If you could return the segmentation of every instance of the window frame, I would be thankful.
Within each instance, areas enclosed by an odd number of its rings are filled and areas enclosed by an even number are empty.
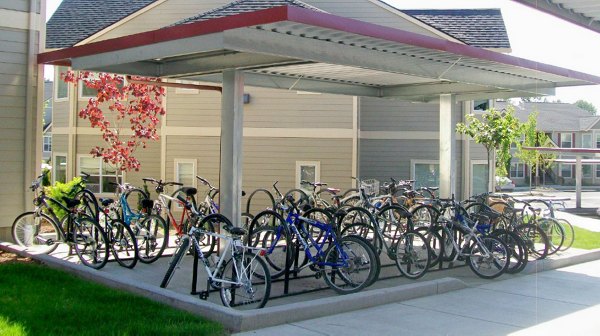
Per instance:
[[[521,162],[511,162],[511,166],[509,172],[509,178],[522,179],[524,179],[526,174],[525,173],[525,164]],[[513,171],[517,173],[519,173],[520,172],[522,176],[513,176]],[[513,165],[517,166],[515,170],[511,169]],[[519,167],[519,166],[521,166],[520,170]]]
[[[315,181],[313,182],[320,182],[320,161],[296,161],[295,183],[296,187],[300,189],[304,189],[300,182],[302,180],[301,177],[301,168],[304,166],[311,166],[315,167]]]
[[[190,186],[196,188],[197,186],[197,181],[196,177],[197,173],[197,159],[181,158],[175,158],[174,161],[174,165],[173,178],[175,182],[179,182],[181,183],[180,179],[179,170],[179,164],[192,164],[192,184],[190,185],[185,185],[184,183],[184,186]]]
[[[43,135],[43,152],[51,152],[52,150],[52,135]],[[46,143],[46,140],[49,139],[48,143]],[[48,145],[48,149],[47,147]]]
[[[470,184],[469,182],[470,195],[474,195],[474,166],[477,165],[483,165],[487,166],[488,172],[488,177],[489,175],[489,170],[488,161],[486,160],[471,160],[470,165],[471,163],[470,172]],[[486,178],[486,187],[485,189],[487,190],[489,186],[489,178],[490,177]]]
[[[93,194],[113,194],[109,191],[103,191],[105,186],[103,184],[103,178],[108,177],[116,177],[118,173],[116,167],[114,175],[103,174],[103,162],[102,158],[98,157],[94,157],[91,155],[77,154],[77,172],[82,172],[81,163],[82,158],[88,158],[95,159],[99,161],[99,169],[100,175],[90,174],[90,177],[94,177],[98,176],[99,178],[98,187],[98,191]],[[124,175],[123,178],[124,181]]]
[[[584,148],[594,148],[593,145],[593,134],[591,133],[583,133],[581,139],[581,147]],[[585,146],[585,142],[587,141],[583,140],[587,137],[589,137],[589,146],[587,147]]]
[[[68,176],[67,172],[68,164],[68,160],[67,153],[61,152],[53,152],[52,155],[52,176],[51,180],[53,185],[56,183],[56,179],[57,173],[56,175],[57,161],[57,157],[64,157],[65,159],[65,181],[59,181],[62,183],[66,183],[67,177]]]
[[[54,73],[53,98],[55,102],[59,102],[68,101],[71,89],[69,84],[63,81],[60,77],[61,72],[64,71],[68,71],[69,69],[68,67],[58,66],[57,65],[54,69]],[[58,96],[59,90],[59,86],[60,86],[65,84],[66,88],[66,94],[63,98]]]
[[[560,133],[560,147],[563,148],[574,148],[574,140],[573,133],[569,132],[564,132],[566,133]],[[570,137],[570,141],[567,141],[570,143],[569,147],[565,147],[564,145],[565,141],[563,139],[563,135],[567,135]]]
[[[559,168],[560,176],[564,178],[573,178],[573,171],[572,173],[573,168],[572,165],[560,163]],[[566,176],[562,173],[566,170],[563,170],[563,167],[568,167],[569,169],[569,176]]]
[[[416,179],[416,170],[415,166],[418,164],[425,164],[429,165],[433,164],[438,166],[438,185],[436,186],[427,186],[430,187],[440,187],[439,178],[439,173],[440,167],[439,160],[426,160],[416,159],[412,159],[410,160],[411,168],[411,179],[415,181],[415,186],[419,185],[418,184],[418,181]]]

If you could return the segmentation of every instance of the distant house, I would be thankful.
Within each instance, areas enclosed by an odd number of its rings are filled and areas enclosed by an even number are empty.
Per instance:
[[[530,113],[539,112],[537,122],[538,129],[547,134],[556,146],[566,148],[600,148],[600,116],[593,115],[588,111],[582,109],[573,104],[561,103],[533,102],[524,102],[515,106],[515,114],[522,121],[526,121]],[[575,168],[573,164],[561,164],[554,164],[544,175],[540,175],[544,180],[545,184],[570,185],[575,185]],[[509,177],[518,185],[529,185],[529,174],[527,166],[513,157]],[[583,185],[600,185],[600,164],[583,164]],[[508,102],[496,102],[495,107],[499,109],[507,108]],[[573,155],[559,155],[559,159],[575,159]],[[590,156],[585,158],[594,158]]]
[[[46,80],[44,83],[44,89],[43,112],[43,130],[42,153],[42,158],[43,162],[47,162],[51,159],[52,145],[52,117],[53,87],[53,82]]]

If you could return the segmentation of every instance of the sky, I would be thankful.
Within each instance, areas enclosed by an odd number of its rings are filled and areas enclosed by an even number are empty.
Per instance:
[[[511,55],[539,62],[557,66],[590,74],[600,76],[600,34],[575,25],[509,0],[386,0],[389,4],[400,9],[432,9],[455,8],[500,8],[506,25],[512,49]],[[549,100],[558,100],[562,102],[573,103],[580,99],[590,102],[600,111],[600,86],[584,86],[569,88],[557,88],[555,97],[548,97]],[[47,18],[50,18],[62,0],[47,0]],[[45,77],[49,79],[48,72]]]

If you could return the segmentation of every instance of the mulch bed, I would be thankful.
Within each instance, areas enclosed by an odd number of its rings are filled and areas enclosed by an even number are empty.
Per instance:
[[[7,263],[40,263],[30,258],[22,257],[16,254],[0,250],[0,264]]]

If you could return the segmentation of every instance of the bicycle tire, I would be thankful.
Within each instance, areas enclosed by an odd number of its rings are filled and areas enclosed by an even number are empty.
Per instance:
[[[99,224],[90,217],[85,217],[75,218],[72,229],[72,242],[76,253],[82,263],[86,266],[96,269],[100,269],[105,266],[109,258],[109,251],[110,245],[107,237],[104,231]]]
[[[338,224],[339,229],[342,230],[347,226],[357,223],[361,223],[368,224],[374,226],[378,224],[373,214],[366,209],[362,207],[352,207],[345,210],[345,214],[343,216],[340,220]]]
[[[422,234],[416,231],[410,231],[403,234],[396,242],[394,249],[395,253],[394,260],[399,271],[406,277],[410,279],[418,279],[424,276],[427,272],[429,268],[431,257],[431,255],[427,240]]]
[[[134,216],[132,217],[140,217],[143,215],[144,211],[142,203],[143,200],[149,199],[149,195],[143,190],[138,188],[127,190],[125,195],[125,199],[127,203],[127,206],[131,212]],[[121,205],[121,211],[120,215],[122,220],[124,217],[122,212],[124,205]]]
[[[439,211],[430,205],[424,204],[420,204],[410,209],[412,216],[412,220],[414,227],[429,227],[433,225],[439,216]]]
[[[528,262],[528,251],[527,247],[525,243],[517,233],[513,232],[503,229],[497,229],[492,232],[493,236],[501,240],[506,244],[509,249],[510,253],[510,259],[508,268],[506,269],[506,273],[513,274],[519,273],[521,271],[525,268]]]
[[[166,288],[173,276],[176,269],[182,260],[188,250],[189,250],[191,241],[189,236],[185,235],[187,236],[182,237],[178,246],[177,247],[175,252],[169,261],[169,265],[160,285],[161,288]]]
[[[287,227],[281,226],[276,227],[268,226],[263,226],[249,235],[249,246],[262,248],[267,251],[263,257],[269,267],[271,278],[274,279],[278,278],[285,274],[286,266],[292,267],[292,263],[296,252],[292,248],[292,242],[290,241],[289,234]]]
[[[297,189],[292,189],[286,192],[283,198],[284,202],[289,203],[287,204],[291,206],[289,198],[294,202],[298,209],[302,211],[305,206],[308,205],[312,207],[315,205],[313,203],[312,205],[308,195],[304,190],[295,188]]]
[[[303,217],[309,218],[331,226],[336,227],[335,223],[333,219],[333,215],[328,211],[322,208],[313,208],[306,211],[303,215]],[[306,225],[304,221],[300,221],[301,224],[308,226],[306,229],[310,233],[312,237],[315,241],[319,242],[323,236],[324,231],[317,228],[312,225]]]
[[[111,251],[117,263],[123,267],[131,269],[135,267],[139,258],[138,247],[135,235],[129,226],[119,219],[113,219],[110,224],[110,230],[107,231],[108,237],[110,243]]]
[[[326,252],[322,270],[324,279],[327,285],[336,292],[340,294],[348,294],[360,291],[374,282],[379,264],[373,248],[365,241],[361,237],[347,236],[339,239],[337,244],[331,244]],[[337,266],[340,262],[348,264],[345,266]],[[337,247],[343,252],[341,257]],[[345,259],[344,254],[349,258]]]
[[[163,253],[168,243],[168,227],[162,217],[154,214],[144,217],[142,221],[134,226],[132,230],[135,234],[138,247],[138,251],[139,261],[147,264],[155,262]]]
[[[562,246],[559,250],[559,251],[563,252],[567,250],[571,247],[574,242],[575,238],[575,231],[573,226],[570,222],[565,219],[557,219],[562,226],[563,226],[565,233],[565,240]]]
[[[419,227],[414,230],[424,236],[428,245],[430,251],[430,255],[429,268],[430,269],[439,264],[442,258],[442,246],[441,241],[442,239],[436,231],[431,228],[423,227]]]
[[[98,222],[99,220],[99,206],[98,201],[95,195],[90,190],[86,189],[82,189],[75,194],[74,199],[79,199],[81,203],[80,207],[81,206],[85,213],[91,217]]]
[[[514,229],[517,233],[525,243],[527,247],[529,252],[528,257],[534,257],[539,260],[546,258],[548,254],[549,246],[549,240],[547,236],[543,230],[537,226],[532,224],[521,224]]]
[[[556,219],[552,218],[541,218],[537,220],[536,224],[546,232],[550,244],[549,248],[548,255],[552,255],[558,252],[561,248],[564,242],[565,236],[565,232],[563,227]]]
[[[203,230],[215,233],[220,231],[221,225],[228,226],[233,226],[231,222],[224,216],[220,214],[212,214],[203,218],[197,225],[197,227]],[[210,235],[204,234],[200,234],[197,238],[200,247],[202,252],[206,258],[210,256],[215,252],[216,248],[217,237]]]
[[[251,203],[257,193],[265,193],[267,196],[269,203],[269,207],[266,208],[269,209],[275,209],[276,207],[275,202],[276,204],[275,199],[273,195],[269,190],[261,188],[254,190],[248,197],[246,204],[246,213],[251,214],[252,214],[251,207]]]
[[[269,299],[271,287],[271,278],[268,267],[262,259],[250,253],[245,253],[238,258],[235,264],[233,259],[239,256],[231,257],[225,264],[223,268],[222,275],[223,279],[233,282],[237,282],[240,277],[239,271],[243,271],[242,281],[244,282],[241,286],[233,283],[224,283],[219,287],[221,300],[224,306],[242,310],[263,308],[267,303]],[[233,266],[238,263],[242,263],[239,270]],[[242,299],[240,302],[235,299]]]
[[[412,222],[412,214],[405,208],[399,205],[386,205],[379,210],[375,216],[376,221],[382,231],[384,237],[395,242],[399,238],[406,232],[414,229],[414,226]]]
[[[367,240],[373,247],[376,254],[380,255],[383,249],[383,242],[381,236],[375,232],[375,228],[373,226],[366,223],[354,223],[347,226],[341,231],[340,237],[343,237],[351,235],[361,237]]]
[[[50,217],[42,213],[40,215],[33,211],[20,214],[13,222],[11,229],[12,238],[15,243],[24,248],[28,253],[37,254],[48,254],[56,250],[61,239],[61,235],[56,222]]]
[[[434,192],[427,188],[420,187],[415,190],[418,194],[420,194],[429,199],[436,199],[437,197]]]
[[[181,194],[183,198],[189,201],[194,209],[198,209],[196,199],[194,196],[189,196],[185,194],[184,189],[187,187],[182,187],[175,190],[170,196],[174,198]],[[177,218],[175,214],[182,211],[182,206],[177,202],[169,199],[167,203],[167,211],[171,212]],[[164,217],[167,225],[169,228],[172,225],[170,216],[167,213]],[[183,234],[187,234],[187,229],[186,231],[185,225],[182,225]],[[186,219],[180,218],[182,223]]]
[[[478,276],[484,279],[494,279],[504,274],[509,264],[508,258],[510,253],[508,247],[500,239],[490,236],[484,236],[480,238],[482,243],[488,251],[492,253],[488,258],[477,254],[482,253],[483,247],[477,242],[473,242],[469,249],[469,255],[467,258],[467,263],[473,272]],[[484,271],[489,270],[489,273]]]

